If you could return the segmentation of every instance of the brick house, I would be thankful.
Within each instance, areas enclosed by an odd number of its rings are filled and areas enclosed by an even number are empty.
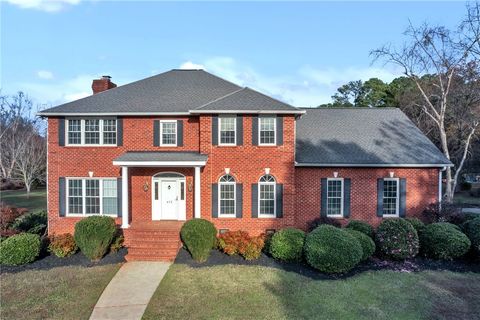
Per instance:
[[[344,223],[350,219],[364,220],[376,226],[385,217],[418,216],[428,204],[439,201],[441,192],[441,170],[451,164],[400,110],[392,108],[372,109],[299,109],[248,88],[243,88],[202,70],[173,70],[119,87],[106,76],[92,83],[94,95],[39,112],[40,116],[48,117],[48,233],[72,233],[76,222],[86,216],[96,214],[113,216],[124,231],[129,260],[173,259],[180,245],[177,232],[183,221],[196,217],[211,220],[219,230],[244,230],[256,234],[291,226],[305,229],[309,222],[321,216],[339,219]]]

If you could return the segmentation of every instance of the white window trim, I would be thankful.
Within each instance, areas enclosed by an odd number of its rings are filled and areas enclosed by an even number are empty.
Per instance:
[[[384,198],[382,193],[382,217],[387,218],[392,218],[399,217],[399,205],[400,201],[399,196],[400,196],[400,192],[399,188],[400,188],[399,178],[383,178],[384,181],[396,181],[397,186],[396,191],[396,213],[394,214],[383,214],[383,202]],[[384,190],[382,187],[382,192],[384,192]]]
[[[277,140],[277,121],[276,117],[259,117],[258,130],[258,142],[259,146],[276,146]],[[274,127],[274,142],[272,143],[262,143],[261,140],[261,123],[262,119],[273,119]]]
[[[236,116],[221,116],[223,117],[218,117],[218,122],[219,120],[218,127],[218,145],[221,146],[236,146],[237,144],[237,121]],[[222,119],[229,119],[227,118],[234,119],[234,142],[232,143],[222,143],[221,140],[221,123]]]
[[[65,205],[66,209],[66,217],[81,217],[98,216],[102,215],[103,216],[117,217],[119,213],[115,214],[103,214],[103,180],[114,180],[118,183],[118,179],[115,177],[94,177],[90,178],[80,177],[68,177],[64,179],[66,181],[65,185],[66,189],[65,195],[66,193],[66,201]],[[99,204],[100,208],[100,213],[96,214],[86,214],[86,184],[85,180],[99,180],[99,194],[100,200]],[[82,180],[82,213],[69,213],[69,180]],[[117,207],[117,210],[120,210],[122,208]],[[117,200],[119,195],[117,190]],[[118,184],[117,189],[118,191]]]
[[[225,182],[220,182],[219,180],[218,187],[218,217],[221,218],[235,218],[236,216],[236,208],[237,202],[236,195],[236,179],[235,181]],[[232,214],[222,214],[221,211],[221,186],[224,185],[233,185],[234,187],[234,198],[233,196],[234,204],[234,213]],[[219,178],[221,179],[223,176]]]
[[[344,214],[344,179],[342,178],[327,178],[327,200],[326,207],[327,205],[326,211],[327,217],[330,218],[343,218]],[[328,181],[341,181],[341,207],[340,214],[334,214],[336,215],[328,214]]]
[[[259,178],[258,187],[258,205],[257,203],[258,209],[258,217],[261,218],[276,218],[277,216],[277,208],[276,189],[276,179],[272,182],[260,182],[260,180],[263,176]],[[274,195],[273,199],[274,203],[274,213],[272,214],[263,214],[260,212],[261,190],[261,185],[272,185],[274,186],[273,191],[273,195]]]
[[[85,118],[80,119],[68,118],[67,117],[65,127],[65,146],[80,147],[96,147],[100,146],[105,147],[113,147],[118,145],[118,123],[117,118],[88,118],[91,119],[95,119],[99,120],[99,138],[100,144],[85,144]],[[103,140],[104,140],[104,120],[116,120],[116,144],[105,144]],[[81,129],[80,133],[81,139],[81,144],[73,144],[69,143],[69,120],[81,120]]]
[[[178,131],[177,120],[160,120],[160,146],[167,147],[176,147],[178,144]],[[164,144],[163,141],[163,124],[165,124],[166,123],[174,123],[175,125],[175,144]]]

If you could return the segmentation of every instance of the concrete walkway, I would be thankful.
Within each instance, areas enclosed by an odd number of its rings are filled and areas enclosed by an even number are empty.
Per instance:
[[[141,318],[154,292],[171,264],[167,262],[139,262],[129,262],[123,265],[107,286],[97,302],[91,315],[89,320],[119,319],[120,320],[137,320]]]

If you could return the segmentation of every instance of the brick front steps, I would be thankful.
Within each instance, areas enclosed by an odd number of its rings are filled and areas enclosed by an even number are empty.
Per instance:
[[[125,245],[128,249],[128,253],[125,258],[128,261],[173,261],[182,245],[180,238],[180,231],[183,221],[150,221],[148,222],[133,222],[128,229],[124,229]]]

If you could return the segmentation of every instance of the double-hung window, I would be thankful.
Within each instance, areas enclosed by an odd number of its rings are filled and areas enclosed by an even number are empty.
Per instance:
[[[230,175],[228,174],[221,177],[218,184],[219,192],[218,191],[219,197],[219,216],[230,217],[234,217],[236,213],[235,211],[236,203],[236,199],[235,194],[236,184],[235,179]]]
[[[88,119],[67,119],[67,145],[117,145],[117,119],[104,119],[90,118]]]
[[[176,146],[177,144],[177,121],[175,120],[164,120],[160,121],[160,145],[163,146]]]
[[[258,191],[259,193],[258,200],[259,198],[259,208],[258,212],[260,217],[275,217],[276,213],[276,191],[275,193],[276,183],[275,178],[271,175],[265,175],[260,178]]]
[[[382,204],[383,211],[383,216],[399,216],[399,178],[383,178],[383,206]]]
[[[219,117],[219,144],[222,145],[236,145],[236,117]]]
[[[334,217],[342,217],[344,208],[343,207],[344,188],[343,179],[339,178],[328,178],[327,181],[327,216]]]
[[[275,130],[276,132],[276,118],[274,117],[259,117],[259,144],[262,145],[275,145],[276,141]]]
[[[118,210],[117,205],[117,180],[109,178],[98,179],[84,178],[67,178],[67,215],[116,215]]]

